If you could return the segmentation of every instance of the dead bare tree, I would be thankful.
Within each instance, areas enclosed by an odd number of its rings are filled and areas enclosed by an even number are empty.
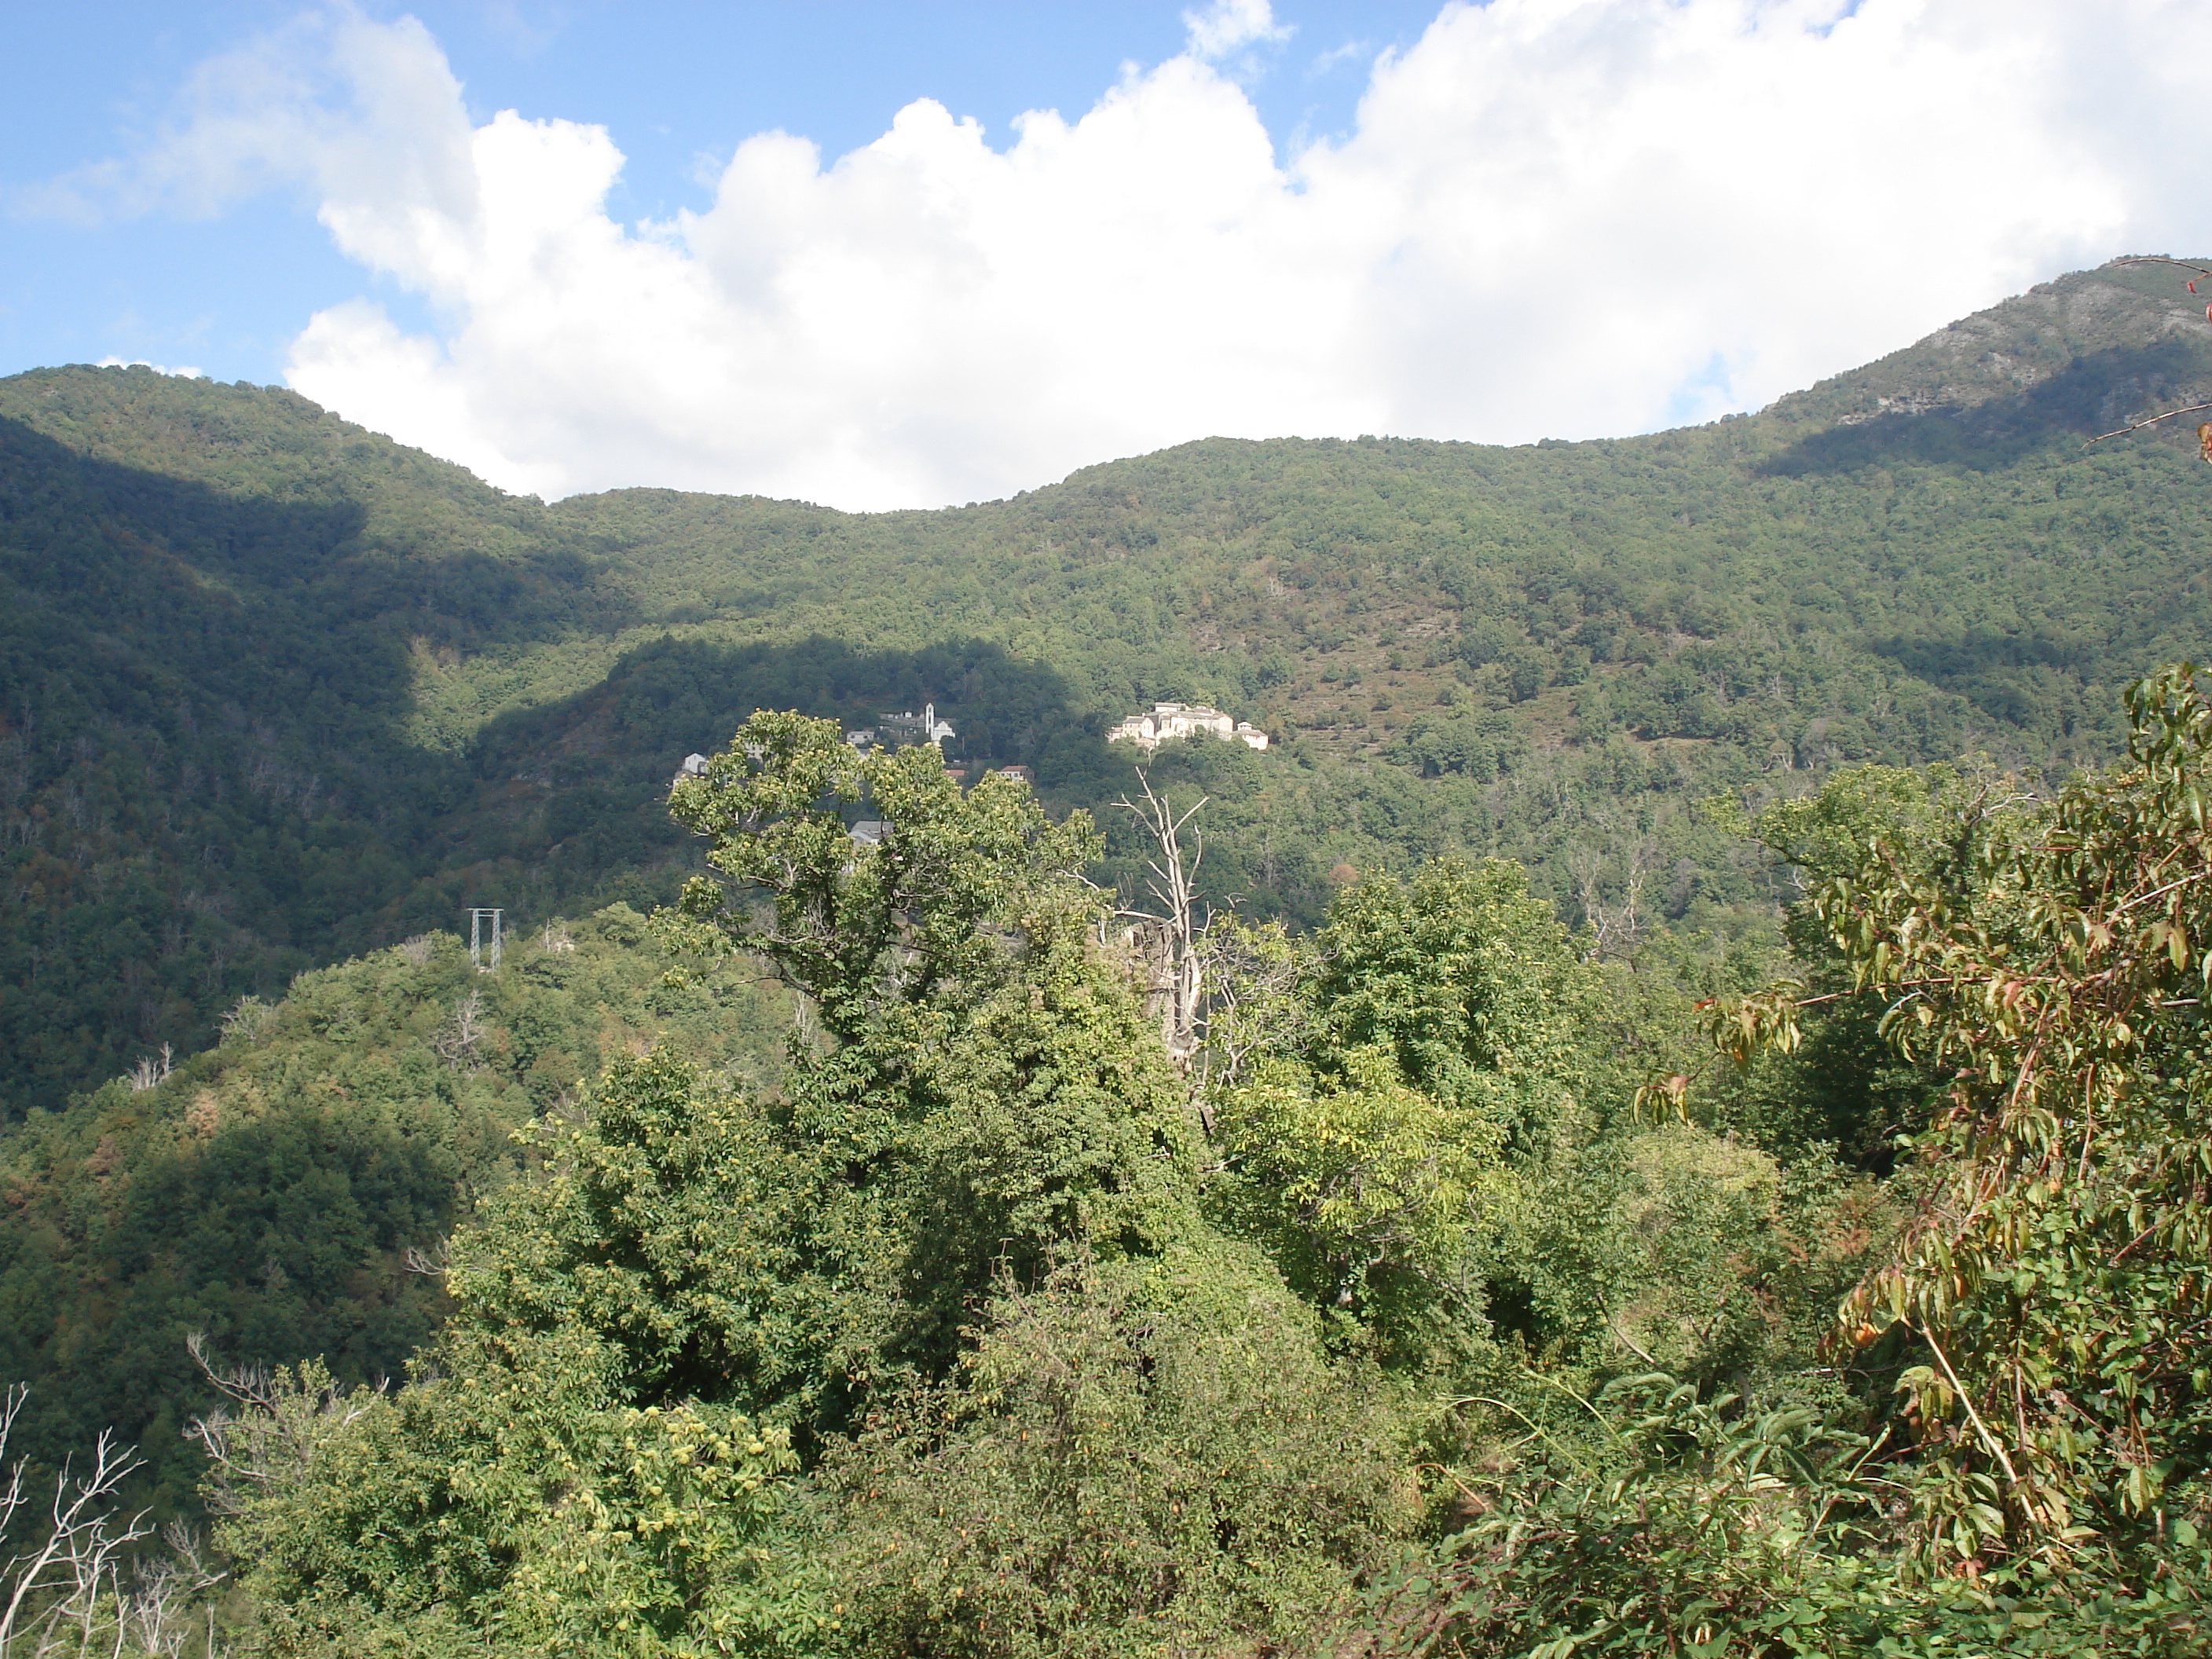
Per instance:
[[[168,1556],[144,1555],[134,1547],[154,1534],[143,1510],[125,1514],[116,1504],[123,1485],[143,1462],[103,1431],[85,1465],[70,1459],[58,1474],[40,1541],[11,1555],[0,1570],[0,1659],[27,1652],[44,1656],[70,1647],[81,1654],[176,1655],[194,1631],[188,1622],[192,1598],[225,1576],[207,1561],[197,1535],[178,1527],[165,1529]],[[31,1504],[25,1461],[18,1459],[0,1479],[0,1542],[12,1537],[17,1518]],[[3,1457],[28,1389],[17,1384],[0,1397],[0,1459]]]
[[[229,1012],[220,1018],[221,1042],[250,1043],[258,1042],[272,1030],[278,1018],[278,1010],[257,995],[246,994],[240,997]]]
[[[1203,1021],[1203,976],[1194,882],[1204,853],[1202,831],[1191,829],[1192,850],[1186,862],[1182,837],[1206,802],[1205,797],[1179,813],[1151,787],[1146,770],[1137,769],[1142,805],[1123,796],[1114,804],[1130,813],[1156,843],[1158,857],[1147,860],[1148,888],[1160,911],[1117,908],[1115,916],[1137,924],[1131,931],[1148,967],[1148,997],[1158,1010],[1164,1042],[1176,1067],[1188,1076],[1198,1053]]]
[[[1648,840],[1638,839],[1631,844],[1623,855],[1626,870],[1621,903],[1609,906],[1604,900],[1603,878],[1609,860],[1603,851],[1584,845],[1570,848],[1567,860],[1586,919],[1591,927],[1593,938],[1589,957],[1592,961],[1632,955],[1644,930],[1644,918],[1641,900],[1653,850]]]
[[[168,1078],[173,1069],[173,1047],[166,1042],[161,1048],[158,1058],[143,1057],[126,1077],[132,1092],[143,1092],[157,1087]]]
[[[434,1048],[453,1069],[472,1071],[481,1069],[483,1063],[479,1047],[489,1028],[479,992],[472,990],[455,1005],[450,1018],[434,1038]]]

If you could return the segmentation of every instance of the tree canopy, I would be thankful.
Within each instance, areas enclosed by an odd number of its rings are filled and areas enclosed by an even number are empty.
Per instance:
[[[69,370],[0,386],[0,1304],[21,1394],[0,1405],[26,1493],[52,1480],[64,1519],[0,1573],[27,1628],[119,1653],[1129,1656],[2202,1652],[2212,1553],[2206,1407],[2206,761],[2195,452],[2160,435],[2081,449],[2121,402],[2191,392],[2205,327],[2128,270],[2070,278],[1747,421],[1591,446],[1200,443],[961,513],[872,515],[642,491],[553,505],[504,497],[278,393]],[[1115,749],[1106,719],[1152,696],[1213,699],[1279,741]],[[494,973],[436,925],[482,902],[522,921]],[[948,747],[872,742],[885,715],[934,701],[961,735]]]

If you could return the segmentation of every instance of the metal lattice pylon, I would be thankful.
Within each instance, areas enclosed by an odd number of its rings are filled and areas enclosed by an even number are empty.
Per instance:
[[[501,965],[503,934],[503,909],[495,908],[470,908],[470,955],[472,964],[480,971],[496,971]],[[483,959],[488,918],[489,960],[488,967]]]

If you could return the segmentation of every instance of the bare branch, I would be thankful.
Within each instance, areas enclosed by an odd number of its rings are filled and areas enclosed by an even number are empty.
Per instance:
[[[343,1389],[317,1366],[303,1365],[295,1371],[272,1373],[264,1367],[242,1364],[222,1368],[210,1357],[204,1333],[192,1333],[186,1346],[208,1381],[232,1403],[192,1419],[185,1432],[205,1449],[211,1465],[209,1500],[217,1513],[236,1509],[240,1493],[291,1478],[307,1467],[322,1443],[373,1409],[384,1395],[384,1383]]]
[[[2212,399],[2174,409],[2097,435],[2084,441],[2084,449],[2111,438],[2126,435],[2181,415],[2212,410]],[[2207,447],[2212,447],[2212,441],[2207,441]]]
[[[414,1245],[407,1246],[403,1253],[403,1263],[410,1273],[433,1278],[444,1278],[453,1265],[450,1237],[441,1237],[428,1249]]]
[[[2212,270],[2191,262],[2176,259],[2166,256],[2131,256],[2107,261],[2107,268],[2148,265],[2164,265],[2195,272],[2197,279],[2212,277]],[[2191,293],[2195,291],[2194,279],[2191,285]]]
[[[33,1629],[67,1621],[84,1624],[88,1640],[104,1589],[115,1574],[118,1559],[133,1544],[152,1533],[143,1511],[119,1518],[111,1506],[123,1482],[143,1464],[132,1449],[118,1447],[111,1432],[103,1431],[96,1440],[88,1472],[78,1473],[72,1458],[56,1477],[48,1532],[41,1545],[13,1556],[0,1571],[7,1601],[0,1611],[0,1655],[8,1652],[20,1626]],[[49,1602],[26,1627],[25,1616],[56,1591],[67,1592]]]

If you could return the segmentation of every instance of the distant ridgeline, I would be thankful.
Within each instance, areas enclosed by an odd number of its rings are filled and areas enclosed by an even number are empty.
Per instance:
[[[1796,792],[1839,763],[1970,756],[2063,769],[2113,750],[2120,684],[2155,661],[2205,654],[2212,617],[2206,469],[2179,431],[2083,447],[2086,435],[2212,392],[2212,331],[2174,273],[2150,267],[2071,275],[1750,417],[1632,439],[1507,448],[1408,441],[1198,441],[975,508],[853,515],[794,503],[638,489],[542,505],[358,428],[287,392],[76,367],[0,380],[0,1103],[9,1115],[61,1103],[159,1052],[201,1050],[241,994],[276,995],[296,973],[502,905],[519,926],[665,895],[696,854],[661,805],[684,755],[713,752],[754,707],[793,708],[863,729],[914,708],[957,725],[963,765],[1027,767],[1054,810],[1112,802],[1146,751],[1104,738],[1133,708],[1201,704],[1273,742],[1165,742],[1149,757],[1154,787],[1207,793],[1206,893],[1306,923],[1347,875],[1457,848],[1519,857],[1571,921],[1629,896],[1677,926],[1733,929],[1766,912],[1765,877],[1692,801]],[[1141,849],[1132,825],[1109,811],[1110,881],[1133,882]]]

